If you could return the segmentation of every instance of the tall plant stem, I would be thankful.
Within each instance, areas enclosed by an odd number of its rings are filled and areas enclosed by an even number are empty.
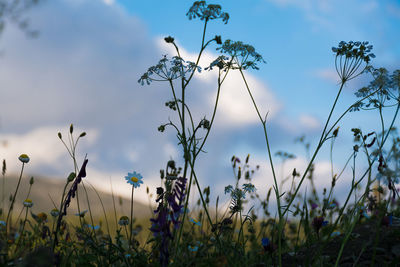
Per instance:
[[[23,172],[25,164],[23,161],[19,178],[15,192],[13,196],[9,210],[7,215],[6,222],[6,230],[5,235],[7,239],[7,236],[9,225],[8,223],[13,209],[16,197],[20,184],[22,177]]]
[[[134,190],[134,186],[132,185],[131,199],[130,212],[130,225],[129,242],[129,248],[131,248],[132,237],[133,223],[133,198]]]
[[[275,194],[277,201],[279,221],[278,232],[278,248],[279,266],[282,266],[282,261],[281,257],[282,251],[282,245],[281,241],[283,225],[284,221],[282,219],[284,214],[282,214],[281,209],[281,207],[279,189],[273,162],[272,160],[272,156],[269,141],[266,125],[266,117],[264,120],[262,117],[250,89],[246,79],[242,70],[242,68],[238,68],[245,84],[247,90],[254,106],[256,110],[258,116],[263,126],[264,134],[267,148],[268,156],[273,176],[274,182],[274,188]]]

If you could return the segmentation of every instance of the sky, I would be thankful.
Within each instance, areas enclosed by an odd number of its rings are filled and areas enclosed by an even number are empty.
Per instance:
[[[137,82],[141,75],[164,55],[174,56],[174,51],[162,39],[173,35],[185,58],[193,60],[199,49],[203,24],[198,20],[189,21],[185,15],[191,5],[192,1],[70,0],[43,1],[26,13],[31,28],[39,31],[38,37],[32,38],[9,22],[0,37],[0,158],[7,161],[8,174],[18,173],[21,165],[17,157],[24,152],[32,158],[25,170],[26,175],[46,176],[52,179],[65,179],[73,169],[73,164],[57,135],[60,131],[65,139],[71,122],[77,135],[84,131],[88,134],[78,142],[78,163],[88,156],[87,179],[100,190],[109,190],[111,179],[115,192],[129,197],[130,189],[124,179],[128,172],[141,172],[145,185],[135,191],[135,199],[147,203],[146,186],[152,191],[160,185],[159,170],[165,167],[168,160],[173,159],[181,164],[182,158],[175,132],[170,127],[163,133],[156,131],[159,125],[178,118],[163,105],[173,97],[167,84],[158,83],[142,86]],[[211,22],[207,32],[207,39],[221,34],[222,39],[239,40],[254,46],[267,62],[257,71],[247,71],[246,75],[262,114],[269,113],[267,124],[272,152],[285,151],[295,154],[297,159],[286,162],[283,167],[279,158],[273,157],[279,177],[289,175],[295,167],[300,173],[306,166],[307,158],[303,145],[293,143],[297,137],[304,135],[314,149],[339,87],[339,81],[334,68],[334,55],[330,49],[341,41],[368,41],[373,44],[376,57],[372,63],[376,67],[384,67],[391,71],[400,68],[400,5],[399,1],[351,0],[271,0],[233,1],[216,1],[231,17],[226,25],[219,20]],[[243,160],[249,152],[251,166],[261,165],[253,181],[262,196],[273,185],[262,127],[238,73],[233,73],[223,86],[215,123],[205,146],[206,153],[199,156],[196,171],[202,187],[211,186],[212,200],[218,195],[222,198],[224,186],[235,183],[230,160],[234,154]],[[340,134],[335,144],[333,171],[339,173],[352,150],[351,128],[374,129],[379,120],[374,112],[350,113],[340,124]],[[216,74],[204,71],[196,76],[188,90],[188,100],[195,119],[210,118],[216,93]],[[331,181],[331,169],[328,143],[317,158],[316,173],[316,184],[319,189],[329,186]],[[357,99],[353,92],[369,83],[369,76],[362,76],[346,86],[334,114],[335,118]],[[351,179],[349,170],[338,183],[337,195],[344,196]],[[212,44],[200,64],[205,67],[220,54]]]

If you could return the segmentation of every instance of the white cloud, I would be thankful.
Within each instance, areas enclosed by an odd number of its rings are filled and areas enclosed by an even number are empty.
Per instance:
[[[306,128],[307,129],[309,129],[314,130],[319,128],[320,127],[320,123],[318,119],[310,115],[302,114],[301,116],[300,114],[299,120],[300,124]]]
[[[339,79],[338,75],[335,70],[329,69],[319,69],[321,70],[316,70],[314,73],[315,76],[327,81],[328,81],[333,84],[338,84],[339,80]]]
[[[16,173],[19,171],[20,165],[18,158],[20,154],[27,154],[30,158],[30,162],[27,164],[26,169],[29,173],[38,173],[42,168],[51,169],[58,169],[65,168],[65,162],[73,162],[68,159],[68,152],[58,137],[57,132],[67,133],[68,129],[64,127],[49,126],[45,127],[36,128],[24,134],[0,134],[0,140],[4,140],[6,145],[1,148],[0,159],[6,159],[8,169],[8,173]],[[81,148],[84,149],[94,144],[96,141],[98,134],[97,130],[93,129],[86,129],[87,136],[83,137],[85,140],[84,142],[80,141]],[[65,133],[63,140],[68,144],[68,138]],[[73,130],[79,134],[83,131],[79,128]]]
[[[238,71],[231,71],[228,75],[221,88],[216,119],[216,124],[222,128],[231,128],[244,127],[260,123],[259,119],[243,80]],[[249,72],[245,73],[247,82],[250,88],[252,94],[263,118],[268,112],[268,119],[272,119],[283,106],[277,99],[270,88]],[[210,71],[203,70],[200,74],[195,76],[195,79],[203,83],[200,95],[197,99],[195,110],[201,112],[205,111],[210,112],[213,110],[216,98],[217,84],[218,75],[216,70]],[[199,63],[203,68],[207,66],[219,56],[209,52],[205,52],[202,57]],[[162,38],[158,38],[158,42],[159,48],[167,51],[170,56],[175,55],[175,49],[170,45],[166,44]],[[180,54],[185,60],[189,60],[195,62],[198,54],[190,53],[180,46]],[[203,86],[206,82],[207,86]]]
[[[115,0],[103,0],[103,2],[107,5],[113,5],[115,2]]]

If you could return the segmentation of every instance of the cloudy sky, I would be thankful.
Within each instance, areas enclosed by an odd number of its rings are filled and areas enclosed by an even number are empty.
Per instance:
[[[32,158],[26,170],[29,174],[42,175],[57,179],[66,177],[73,166],[64,147],[56,135],[60,131],[66,138],[70,122],[74,124],[76,133],[87,132],[87,136],[80,141],[77,152],[79,161],[88,154],[88,179],[100,189],[108,190],[110,177],[116,190],[121,194],[129,195],[130,189],[123,180],[127,172],[137,171],[143,175],[145,184],[153,190],[160,183],[159,172],[170,158],[182,161],[175,134],[170,128],[164,134],[157,131],[158,125],[177,118],[163,104],[172,98],[167,84],[153,83],[149,86],[141,86],[137,81],[150,65],[154,65],[163,55],[174,56],[173,50],[164,43],[163,38],[169,35],[173,36],[187,59],[192,59],[198,51],[201,40],[202,22],[198,20],[189,21],[185,15],[192,1],[72,0],[44,1],[27,13],[31,28],[40,31],[38,38],[31,38],[12,24],[8,24],[0,38],[0,158],[7,160],[9,174],[16,173],[21,166],[17,156],[25,152]],[[272,152],[285,151],[298,155],[295,160],[286,163],[284,173],[277,172],[279,176],[290,174],[295,166],[301,173],[307,161],[303,146],[294,143],[294,139],[304,134],[314,148],[338,89],[338,79],[334,70],[334,58],[331,48],[341,41],[368,41],[374,45],[374,52],[377,57],[373,62],[374,67],[386,67],[391,71],[400,68],[400,5],[398,1],[352,0],[258,0],[244,1],[217,1],[230,16],[228,25],[219,20],[211,23],[206,37],[212,38],[217,34],[226,39],[239,40],[253,45],[266,61],[259,70],[246,73],[262,114],[269,112],[268,123]],[[222,195],[224,186],[234,183],[230,161],[233,154],[243,159],[250,153],[252,166],[262,166],[253,181],[262,194],[272,185],[262,128],[243,83],[237,74],[231,74],[222,88],[220,104],[215,123],[205,148],[208,153],[199,156],[197,173],[202,187],[212,185],[210,193]],[[210,118],[216,93],[216,74],[204,72],[196,77],[188,90],[188,99],[197,120],[204,116]],[[375,113],[351,113],[341,124],[341,134],[336,142],[334,154],[335,172],[339,171],[352,150],[351,127],[373,128],[379,121]],[[330,184],[331,171],[328,149],[324,149],[317,159],[317,186],[321,188]],[[367,84],[369,77],[365,76],[347,85],[339,102],[337,116],[356,100],[354,91]],[[201,63],[205,66],[218,56],[215,46],[211,46]],[[147,202],[144,186],[135,193],[136,199]],[[341,178],[338,194],[347,187],[351,176]],[[279,158],[275,158],[277,170],[281,169]]]

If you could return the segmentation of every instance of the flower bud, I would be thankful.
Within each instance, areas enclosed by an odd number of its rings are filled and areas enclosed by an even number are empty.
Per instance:
[[[166,43],[173,43],[174,42],[174,38],[170,36],[166,37],[164,39]]]
[[[68,177],[67,180],[69,182],[71,182],[75,179],[76,175],[74,172],[71,172]]]

